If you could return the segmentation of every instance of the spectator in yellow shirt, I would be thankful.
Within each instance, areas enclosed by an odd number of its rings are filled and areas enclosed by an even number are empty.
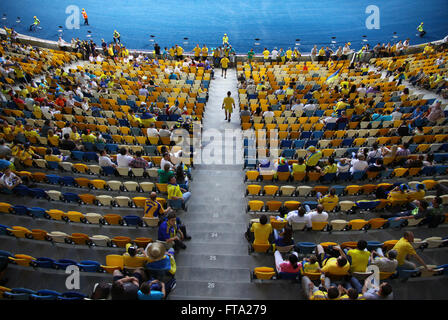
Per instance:
[[[181,200],[182,202],[182,208],[184,209],[186,208],[186,204],[190,198],[191,197],[191,193],[184,189],[179,186],[176,181],[176,177],[172,176],[169,180],[168,186],[167,189],[168,199],[171,200]]]
[[[177,60],[183,60],[183,48],[177,45],[175,46],[176,48],[176,56]]]
[[[269,59],[269,57],[270,53],[268,49],[266,48],[264,48],[264,50],[262,54],[263,54],[264,60],[266,63]]]
[[[48,130],[48,135],[47,137],[49,144],[55,147],[58,147],[59,145],[59,136],[54,134],[53,130],[49,129],[51,130]]]
[[[253,235],[249,233],[250,235],[247,239],[254,244],[259,244],[261,245],[266,244],[270,244],[270,237],[273,231],[272,227],[270,223],[268,223],[268,219],[266,215],[261,215],[259,222],[254,222],[250,228],[250,232],[254,234]]]
[[[45,158],[46,161],[50,161],[59,162],[63,161],[63,157],[62,156],[54,155],[53,156],[53,152],[52,148],[47,148]]]
[[[226,78],[227,71],[230,60],[226,57],[223,57],[220,62],[221,64],[222,72],[221,76],[225,76],[223,77]]]
[[[421,257],[417,254],[412,244],[414,241],[414,236],[413,232],[409,231],[405,231],[403,236],[395,245],[392,249],[397,252],[397,256],[398,266],[406,270],[416,270],[416,264],[408,260],[409,257],[413,257],[419,262],[423,265],[426,270],[431,271]]]
[[[347,253],[348,260],[350,260],[350,266],[351,264],[350,270],[352,273],[355,272],[366,272],[367,266],[369,261],[370,253],[367,249],[367,242],[364,240],[359,240],[357,244],[357,248],[355,249],[348,250]]]
[[[231,120],[231,115],[235,106],[235,102],[233,98],[231,97],[231,93],[229,90],[227,93],[227,97],[225,97],[223,101],[222,108],[223,109],[225,110],[225,117],[226,115],[225,121],[226,119],[229,123]]]
[[[195,48],[193,50],[194,54],[194,58],[197,60],[199,60],[199,59],[201,53],[202,52],[200,46],[199,48],[199,44],[197,44]]]
[[[202,51],[202,57],[204,61],[207,57],[208,55],[208,49],[206,45],[204,44],[201,51]]]

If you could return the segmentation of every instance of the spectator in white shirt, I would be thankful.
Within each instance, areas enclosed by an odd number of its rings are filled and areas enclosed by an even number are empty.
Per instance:
[[[271,57],[272,61],[276,61],[278,55],[278,51],[276,47],[272,50],[271,55]]]
[[[156,130],[155,125],[154,123],[150,123],[149,128],[147,130],[147,136],[150,137],[159,137],[159,133],[157,129]]]
[[[328,213],[324,211],[324,209],[323,205],[319,204],[318,204],[316,208],[316,210],[311,211],[308,205],[305,205],[306,210],[308,211],[307,215],[309,215],[311,222],[323,222],[328,221]]]
[[[8,188],[6,189],[11,190],[22,183],[22,180],[16,175],[12,172],[10,168],[6,168],[3,174],[0,178],[0,185],[4,188]]]
[[[357,92],[360,93],[364,93],[365,95],[366,91],[366,88],[364,82],[363,84],[362,82],[361,87],[357,88]]]
[[[162,137],[170,137],[171,135],[171,131],[166,128],[168,127],[164,124],[163,124],[161,129],[159,131],[159,136]]]
[[[289,212],[286,219],[291,226],[293,222],[294,223],[305,223],[308,228],[312,228],[311,222],[310,215],[306,213],[306,209],[305,208],[301,206],[298,210],[296,210]]]
[[[271,107],[269,106],[267,111],[264,112],[263,115],[264,118],[274,117],[275,116],[274,112],[273,112]]]
[[[291,107],[291,111],[303,111],[303,107],[304,107],[303,103],[296,103]]]
[[[317,105],[313,104],[306,104],[303,108],[304,111],[315,111],[317,109]]]
[[[350,169],[350,165],[345,158],[341,158],[337,165],[337,172],[340,173],[348,172]]]
[[[165,152],[163,155],[163,157],[160,164],[160,167],[163,168],[164,168],[166,163],[167,164],[170,166],[170,169],[175,170],[175,167],[173,163],[171,162],[170,155],[168,152]]]
[[[139,95],[143,96],[147,96],[149,95],[149,91],[147,90],[145,86],[141,86],[143,87],[139,90]]]
[[[383,158],[382,154],[382,150],[379,147],[378,143],[374,143],[372,147],[374,149],[368,153],[367,157],[367,161],[370,163],[372,163],[376,161],[376,159]]]
[[[402,115],[401,111],[400,113],[396,107],[393,112],[391,114],[392,118],[394,121],[397,120],[401,120]]]
[[[134,158],[128,154],[126,148],[121,148],[119,153],[117,156],[117,163],[118,167],[129,167],[129,164]]]
[[[351,160],[351,165],[350,172],[353,173],[359,171],[364,171],[367,169],[368,165],[367,161],[365,161],[365,159],[364,155],[358,155],[358,158],[355,158]]]
[[[117,166],[110,158],[107,154],[105,150],[103,150],[100,152],[99,161],[99,166],[102,167],[117,167]]]

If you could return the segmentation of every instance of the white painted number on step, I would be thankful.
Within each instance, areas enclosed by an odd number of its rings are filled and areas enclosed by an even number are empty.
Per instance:
[[[218,233],[214,232],[215,233],[211,233],[211,237],[213,238],[217,238],[218,237]]]
[[[219,216],[219,214],[217,213],[213,213],[213,218],[218,218]]]
[[[216,256],[212,255],[210,257],[210,261],[216,261]]]
[[[209,289],[214,289],[215,287],[215,283],[210,283],[209,281],[208,286]]]

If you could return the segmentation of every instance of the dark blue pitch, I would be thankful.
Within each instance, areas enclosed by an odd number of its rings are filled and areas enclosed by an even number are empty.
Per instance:
[[[153,39],[163,47],[178,44],[190,52],[196,43],[203,44],[213,47],[221,44],[222,35],[227,32],[231,43],[238,53],[246,53],[251,47],[257,52],[261,52],[264,47],[292,48],[296,46],[304,53],[308,53],[314,43],[320,46],[331,45],[332,37],[336,37],[333,48],[350,41],[355,49],[359,49],[366,39],[371,46],[377,43],[410,39],[411,45],[441,39],[448,34],[448,0],[379,0],[375,1],[357,0],[316,0],[312,1],[294,0],[247,0],[243,1],[231,0],[167,0],[163,1],[145,0],[57,0],[18,0],[0,2],[1,25],[13,26],[18,32],[50,40],[57,40],[59,26],[63,26],[63,38],[69,42],[73,36],[82,39],[92,39],[99,45],[102,37],[108,42],[112,40],[113,29],[117,29],[121,34],[122,42],[130,49],[153,50]],[[90,26],[84,26],[82,16],[80,29],[70,30],[66,29],[66,7],[76,4],[80,9],[84,7],[88,13]],[[370,5],[376,5],[380,11],[380,30],[370,30],[366,28],[366,20],[369,15],[365,9]],[[41,28],[34,32],[27,31],[35,15],[41,20]],[[422,38],[417,36],[416,26],[423,20],[427,34]]]

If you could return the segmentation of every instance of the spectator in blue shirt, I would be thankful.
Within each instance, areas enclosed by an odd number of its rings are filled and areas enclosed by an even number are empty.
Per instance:
[[[158,230],[158,241],[164,241],[170,243],[175,242],[173,247],[176,251],[180,249],[185,249],[186,247],[182,240],[189,240],[192,238],[187,235],[185,226],[181,225],[179,220],[176,219],[175,213],[168,213],[166,220],[161,223]]]
[[[154,280],[150,282],[144,282],[141,286],[139,291],[138,292],[138,299],[141,300],[161,300],[165,298],[166,296],[165,288],[165,284],[162,282],[158,280]]]

